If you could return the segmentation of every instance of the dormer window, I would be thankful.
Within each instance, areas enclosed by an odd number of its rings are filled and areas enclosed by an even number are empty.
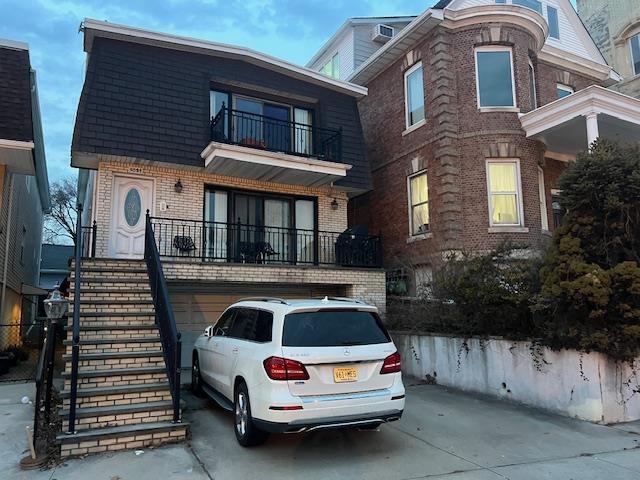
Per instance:
[[[320,72],[328,76],[336,79],[340,79],[340,68],[339,53],[335,53],[331,58],[320,70]]]
[[[549,28],[549,36],[554,39],[558,40],[560,37],[559,30],[559,26],[558,13],[557,9],[551,6],[547,5],[547,21]]]
[[[640,34],[637,34],[630,39],[631,57],[633,72],[634,75],[640,75]]]

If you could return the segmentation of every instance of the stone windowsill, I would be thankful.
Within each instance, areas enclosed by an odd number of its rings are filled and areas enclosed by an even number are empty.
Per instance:
[[[426,119],[422,119],[402,132],[402,136],[404,136],[408,134],[425,125],[426,123]]]
[[[409,236],[406,241],[407,244],[410,244],[419,241],[425,240],[431,238],[432,238],[433,234],[431,232],[427,232],[427,233],[417,235]]]
[[[479,111],[482,113],[508,112],[513,113],[520,113],[520,108],[516,107],[479,107]]]
[[[508,226],[495,226],[488,228],[488,233],[528,233],[530,229],[526,227]]]

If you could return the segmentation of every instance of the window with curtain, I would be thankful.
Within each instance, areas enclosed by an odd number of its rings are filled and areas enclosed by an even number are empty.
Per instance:
[[[423,172],[414,176],[410,177],[408,182],[410,210],[410,229],[411,235],[419,235],[429,232],[429,203],[428,180],[427,173]]]
[[[521,205],[518,162],[514,161],[504,162],[488,162],[487,167],[490,221],[491,226],[522,226],[521,211]]]
[[[422,63],[420,61],[405,72],[404,78],[405,84],[405,99],[406,121],[406,127],[408,128],[425,119],[424,92]]]
[[[633,69],[634,75],[640,75],[640,33],[630,39],[631,55]]]
[[[478,100],[479,107],[516,107],[511,53],[511,49],[499,47],[483,47],[476,50],[476,76]]]

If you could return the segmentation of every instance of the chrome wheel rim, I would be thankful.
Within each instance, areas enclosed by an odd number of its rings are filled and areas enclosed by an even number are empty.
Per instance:
[[[236,430],[240,436],[244,436],[246,433],[248,418],[247,400],[244,392],[239,392],[237,398],[235,409]]]

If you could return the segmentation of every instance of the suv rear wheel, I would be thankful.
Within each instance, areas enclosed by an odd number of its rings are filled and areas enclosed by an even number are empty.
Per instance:
[[[198,355],[194,355],[193,360],[192,366],[191,389],[194,395],[199,396],[197,397],[202,397],[204,394],[202,387],[202,378],[201,380],[199,361]]]
[[[251,415],[250,401],[246,384],[243,382],[236,387],[234,395],[234,429],[237,440],[241,445],[246,447],[259,445],[265,442],[268,436],[268,433],[258,429],[254,424]]]

